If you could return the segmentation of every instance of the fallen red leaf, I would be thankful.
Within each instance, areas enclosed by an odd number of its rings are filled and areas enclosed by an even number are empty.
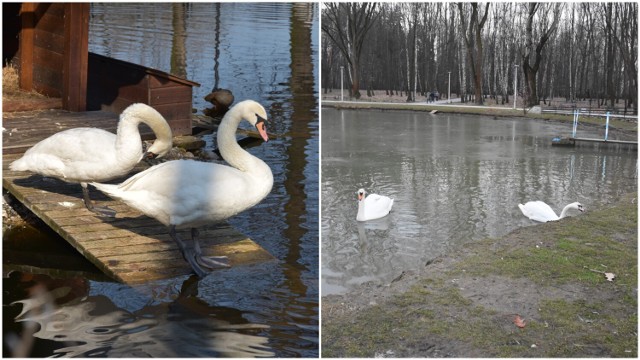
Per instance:
[[[524,328],[526,325],[526,324],[525,320],[520,317],[519,315],[515,315],[515,316],[513,321],[516,326],[520,328]]]

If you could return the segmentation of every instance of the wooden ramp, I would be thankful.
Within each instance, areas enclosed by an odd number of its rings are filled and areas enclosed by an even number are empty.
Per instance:
[[[189,274],[191,269],[170,237],[166,227],[153,219],[149,218],[121,203],[110,199],[91,187],[92,199],[117,211],[116,218],[104,218],[96,216],[84,207],[80,185],[66,183],[62,181],[28,173],[9,171],[8,165],[39,140],[66,128],[87,126],[103,128],[115,132],[118,116],[107,112],[72,113],[61,110],[48,110],[35,112],[3,113],[3,187],[107,275],[119,281],[131,284]],[[201,243],[205,255],[224,255],[229,257],[232,266],[274,259],[266,250],[225,223],[220,225],[200,229]],[[189,229],[178,233],[187,240],[190,235]],[[132,174],[145,168],[140,165]]]

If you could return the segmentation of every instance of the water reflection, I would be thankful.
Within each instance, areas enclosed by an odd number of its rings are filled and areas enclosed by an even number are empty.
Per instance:
[[[622,146],[593,146],[570,148],[551,148],[550,138],[567,131],[561,124],[492,118],[479,116],[430,115],[422,113],[366,111],[341,111],[323,108],[322,169],[322,272],[323,294],[344,293],[352,286],[366,281],[389,282],[407,268],[417,267],[457,246],[476,239],[500,236],[519,227],[535,225],[520,214],[517,204],[532,200],[543,200],[558,210],[569,202],[579,201],[589,209],[616,200],[620,195],[637,190],[637,150]],[[363,227],[355,220],[357,208],[352,192],[361,187],[395,198],[394,209],[387,217],[385,229],[367,229],[368,224]]]
[[[54,279],[44,275],[36,276],[13,273],[8,282],[21,282],[31,297],[13,302],[10,306],[22,308],[16,318],[17,322],[33,322],[40,326],[33,336],[58,343],[60,347],[53,353],[70,357],[102,356],[129,357],[211,357],[215,356],[238,357],[274,356],[264,331],[270,326],[250,323],[244,318],[245,314],[237,309],[223,306],[211,306],[198,297],[198,281],[196,277],[191,277],[183,282],[179,291],[170,290],[161,297],[144,296],[140,290],[122,288],[115,290],[120,296],[132,296],[139,301],[147,300],[145,305],[132,311],[115,303],[112,298],[102,295],[91,295],[90,285],[81,278],[73,278],[64,280]]]

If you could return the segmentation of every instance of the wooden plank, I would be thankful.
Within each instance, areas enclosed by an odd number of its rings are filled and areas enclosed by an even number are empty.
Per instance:
[[[3,124],[13,135],[3,136],[3,187],[105,274],[117,280],[130,284],[189,274],[191,269],[168,233],[167,227],[120,202],[114,201],[91,188],[92,199],[117,211],[116,218],[100,218],[84,207],[80,185],[9,170],[9,164],[22,154],[8,154],[5,149],[20,143],[34,143],[49,135],[62,129],[97,123],[113,127],[117,122],[118,115],[102,112],[74,113],[58,110],[8,115]],[[204,255],[228,255],[232,266],[272,260],[272,256],[260,246],[225,223],[200,229],[200,239]],[[190,239],[190,231],[185,229],[178,232],[179,237]],[[136,167],[136,172],[144,169],[147,165],[141,164]]]
[[[604,143],[618,144],[635,145],[637,146],[638,143],[634,141],[614,140],[609,140],[590,138],[569,138],[575,141],[589,142]]]
[[[68,110],[73,111],[85,111],[87,107],[87,87],[88,53],[89,11],[90,5],[87,3],[70,3],[65,5],[65,16],[64,29],[65,39],[63,73],[63,107]]]
[[[38,17],[37,26],[37,32],[46,32],[58,35],[63,35],[64,33],[63,21],[62,21],[64,17],[54,12],[56,6],[50,6],[45,13]],[[62,53],[62,48],[57,50]],[[58,8],[59,13],[60,8]]]
[[[27,91],[31,91],[33,88],[33,57],[34,43],[35,15],[36,3],[22,3],[21,16],[22,24],[20,38],[20,88]]]
[[[61,57],[64,50],[64,38],[63,34],[58,34],[47,32],[37,32],[34,41],[35,46],[40,48],[45,49],[57,54]]]
[[[172,86],[170,87],[165,87],[153,89],[150,90],[150,104],[155,106],[156,105],[172,104],[181,103],[191,103],[192,95],[192,88],[188,86]]]
[[[35,67],[42,67],[52,71],[57,72],[60,77],[62,76],[63,60],[63,54],[52,50],[48,48],[36,46],[34,49],[33,59]]]

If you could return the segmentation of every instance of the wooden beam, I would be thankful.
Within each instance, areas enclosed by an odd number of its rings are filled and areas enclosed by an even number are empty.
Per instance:
[[[21,17],[20,48],[20,88],[27,91],[31,91],[33,88],[33,64],[35,24],[35,11],[37,4],[35,3],[22,3],[21,14],[20,12]]]
[[[85,111],[87,102],[87,83],[88,61],[88,42],[90,3],[69,3],[65,5],[65,20],[64,29],[65,39],[63,69],[63,108],[70,111]]]

